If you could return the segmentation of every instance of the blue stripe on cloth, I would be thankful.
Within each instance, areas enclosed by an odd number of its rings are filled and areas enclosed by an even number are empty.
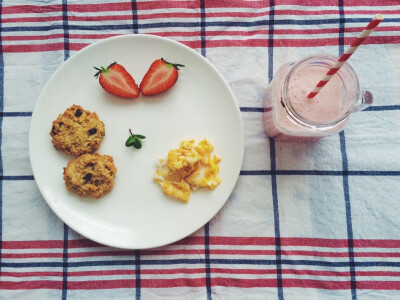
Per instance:
[[[2,112],[4,109],[4,60],[2,48],[2,19],[0,18],[0,111]],[[0,280],[1,278],[1,272],[2,270],[1,266],[2,260],[2,256],[3,226],[3,183],[4,182],[0,181]],[[4,119],[0,118],[0,176],[3,176],[3,170],[2,153],[1,148],[2,150],[3,127],[3,120]],[[0,0],[0,16],[2,15],[2,1]]]
[[[3,180],[6,181],[17,181],[30,180],[34,180],[34,177],[30,175],[25,175],[27,176],[0,176],[0,180],[3,181]]]
[[[364,111],[387,111],[396,110],[400,110],[400,105],[389,105],[385,106],[371,106],[365,109]]]
[[[347,171],[349,170],[343,171],[317,170],[277,170],[273,171],[267,170],[242,170],[239,175],[246,176],[251,176],[268,175],[266,176],[275,175],[290,175],[297,176],[295,175],[316,176],[345,176],[343,175],[350,176],[400,176],[400,171]]]
[[[67,225],[64,223],[63,246],[63,277],[62,296],[62,300],[67,300],[68,280],[68,233],[69,229]],[[68,5],[67,0],[62,0],[62,16],[63,20],[64,42],[64,61],[66,61],[70,56],[69,36],[68,11]]]
[[[210,267],[210,262],[209,231],[209,222],[204,227],[204,235],[205,257],[205,268],[206,284],[206,288],[207,300],[211,300],[212,298],[211,272]],[[206,52],[207,54],[206,47],[206,9],[205,0],[200,0],[200,21],[201,43],[201,55],[206,58]]]
[[[210,257],[210,245],[209,236],[210,238],[209,229],[209,223],[207,223],[204,228],[205,232],[205,262],[206,280],[207,300],[211,300],[212,299],[211,286],[212,288],[211,281],[211,270]]]
[[[273,201],[274,219],[275,241],[276,259],[277,281],[277,285],[278,299],[283,300],[283,291],[281,259],[281,246],[280,233],[279,214],[279,210],[277,190],[277,179],[274,173],[276,169],[276,162],[275,143],[273,139],[269,138],[270,151],[271,171],[272,176],[271,177],[272,195]],[[275,13],[274,8],[275,5],[274,0],[270,0],[269,5],[270,10],[269,13],[269,21],[268,50],[268,81],[271,82],[273,75],[273,49],[274,21],[274,17]]]
[[[354,250],[353,233],[352,224],[351,209],[349,187],[348,178],[348,174],[346,174],[348,169],[348,164],[346,148],[344,131],[339,132],[340,142],[340,147],[342,159],[343,173],[343,187],[345,203],[347,228],[348,244],[349,261],[351,281],[350,280],[352,295],[353,300],[357,299],[356,284],[356,277],[354,259]]]
[[[240,107],[240,111],[243,112],[264,112],[264,108],[262,107]]]
[[[63,276],[62,295],[62,300],[68,299],[67,298],[67,286],[68,280],[67,282],[68,272],[68,227],[65,223],[64,225],[64,229],[63,252]]]
[[[281,265],[311,266],[340,267],[340,268],[349,267],[349,262],[343,261],[311,260],[296,260],[284,259],[279,261]],[[266,265],[271,266],[277,264],[277,261],[272,259],[211,259],[210,263],[214,264],[229,265]],[[105,260],[103,261],[92,261],[68,262],[68,268],[90,267],[101,266],[130,266],[134,265],[133,260]],[[197,265],[204,265],[204,259],[161,259],[159,260],[141,260],[141,265],[153,266],[172,265]],[[0,266],[10,268],[31,268],[54,267],[62,267],[64,263],[58,262],[29,262],[19,263],[11,262],[3,263]],[[357,267],[400,267],[400,261],[360,261],[353,263]]]
[[[134,34],[138,34],[138,23],[137,8],[137,4],[135,0],[133,0],[131,1],[132,5],[132,30]]]
[[[67,4],[67,0],[62,0],[62,12],[63,24],[62,28],[64,33],[64,61],[68,59],[70,55],[69,40],[69,32],[68,17]]]
[[[206,19],[205,4],[205,0],[200,0],[200,22],[201,40],[201,55],[205,57],[206,55],[206,29],[205,31],[206,25]]]
[[[135,250],[135,288],[136,294],[135,292],[136,300],[139,300],[141,297],[141,257],[140,250]]]
[[[342,160],[343,177],[343,187],[345,204],[346,212],[346,218],[348,243],[348,247],[350,270],[350,281],[352,300],[357,300],[356,280],[356,276],[354,262],[353,232],[352,223],[350,197],[349,190],[348,173],[347,175],[348,167],[348,162],[346,149],[345,136],[344,131],[339,132],[340,142],[340,148]],[[340,17],[339,28],[339,57],[344,53],[344,37],[345,27],[344,8],[343,0],[339,0],[339,5],[338,5]]]
[[[3,117],[30,117],[32,116],[32,112],[0,112],[0,118]]]
[[[122,24],[120,25],[68,25],[69,31],[74,30],[104,31],[123,30],[132,30],[132,25],[128,24]],[[331,24],[339,24],[340,19],[335,18],[333,19],[300,20],[284,19],[274,21],[274,25],[308,25]],[[269,26],[271,21],[265,20],[260,21],[246,22],[225,21],[215,22],[205,22],[205,27],[218,27],[222,26],[227,27],[241,27],[264,26]],[[199,22],[160,22],[156,23],[138,24],[138,29],[165,28],[179,27],[192,28],[200,27]],[[23,26],[11,27],[12,26],[3,28],[3,32],[28,31],[43,31],[62,30],[64,26],[58,25],[52,25],[50,26],[31,26],[27,27]],[[367,23],[371,20],[367,18],[351,18],[343,20],[346,23]],[[400,22],[400,18],[390,18],[383,20],[386,22]]]

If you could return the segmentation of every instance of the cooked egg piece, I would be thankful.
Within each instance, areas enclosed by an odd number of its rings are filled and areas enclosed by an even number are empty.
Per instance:
[[[221,178],[218,176],[219,168],[218,164],[220,160],[220,158],[216,156],[211,160],[209,160],[209,164],[205,165],[201,165],[198,169],[185,178],[185,181],[188,182],[192,189],[195,190],[201,187],[207,188],[213,190],[222,182]]]
[[[194,166],[201,157],[197,151],[193,149],[183,149],[179,148],[181,149],[176,149],[169,151],[168,156],[168,167],[172,170],[179,170],[183,168],[186,168],[193,169]]]
[[[163,181],[165,182],[159,182],[163,190],[164,194],[171,196],[180,200],[184,202],[188,202],[190,197],[190,185],[183,180],[177,183],[169,182]]]
[[[195,191],[199,188],[207,188],[213,191],[222,181],[218,175],[219,171],[219,162],[222,159],[215,155],[211,160],[211,154],[214,148],[212,144],[206,139],[201,140],[196,146],[195,140],[183,140],[180,144],[180,148],[170,150],[166,159],[160,159],[158,167],[154,176],[154,180],[159,183],[162,188],[164,193],[185,202],[189,200],[191,190]]]

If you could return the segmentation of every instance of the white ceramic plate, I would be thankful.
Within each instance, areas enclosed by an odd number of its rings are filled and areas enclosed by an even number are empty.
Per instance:
[[[230,195],[238,178],[243,158],[244,144],[242,118],[232,91],[217,70],[198,53],[184,45],[169,39],[147,35],[123,35],[99,41],[81,50],[61,65],[45,86],[38,100],[32,116],[29,144],[31,161],[34,177],[43,196],[53,211],[70,227],[87,238],[109,246],[131,249],[153,248],[171,243],[186,237],[206,224],[222,207]],[[113,191],[97,200],[79,197],[66,190],[63,178],[63,169],[73,157],[56,150],[52,145],[50,133],[52,121],[74,103],[88,110],[96,112],[105,124],[106,134],[97,153],[113,156],[117,172]],[[221,184],[214,191],[200,190],[191,194],[190,200],[186,204],[164,195],[159,185],[153,181],[157,158],[166,156],[169,150],[178,147],[181,140],[192,138],[199,140],[206,137],[215,145],[214,153],[221,157],[220,170]],[[151,63],[162,57],[168,61],[186,65],[180,70],[178,82],[167,92],[151,97],[141,96],[133,101],[119,98],[105,92],[94,77],[94,66],[105,66],[115,61],[123,65],[139,84]],[[125,147],[124,143],[129,135],[128,129],[146,136],[141,151]]]

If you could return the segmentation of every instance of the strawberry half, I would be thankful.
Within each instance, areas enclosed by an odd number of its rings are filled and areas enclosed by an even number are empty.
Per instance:
[[[152,95],[160,93],[165,91],[171,88],[176,82],[178,78],[178,73],[179,67],[184,67],[184,65],[178,64],[170,63],[161,58],[161,59],[154,61],[140,83],[140,90],[143,95]]]
[[[123,66],[114,62],[107,67],[95,68],[98,72],[94,75],[97,79],[99,76],[99,82],[103,89],[112,94],[120,97],[129,98],[135,98],[139,97],[140,93],[138,86],[135,81],[132,77],[126,70]]]

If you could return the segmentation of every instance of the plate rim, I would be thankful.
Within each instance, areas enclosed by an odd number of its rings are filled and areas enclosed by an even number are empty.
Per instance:
[[[169,245],[188,237],[203,227],[215,217],[227,203],[238,181],[244,158],[244,134],[243,119],[241,115],[240,108],[236,97],[228,83],[218,70],[209,60],[193,49],[184,44],[169,38],[150,34],[122,34],[99,40],[83,48],[75,53],[62,63],[57,68],[48,79],[46,83],[43,87],[37,99],[32,112],[29,133],[29,159],[34,179],[42,197],[55,215],[66,225],[83,237],[102,245],[122,249],[151,249]],[[152,246],[142,247],[122,246],[109,240],[106,241],[96,236],[87,235],[84,230],[81,230],[78,225],[63,216],[59,210],[53,204],[53,203],[44,196],[43,187],[39,182],[35,175],[37,172],[33,157],[33,132],[34,130],[32,125],[38,117],[37,108],[46,91],[54,79],[68,63],[70,65],[79,54],[84,52],[103,43],[107,43],[114,40],[127,39],[138,39],[143,38],[153,40],[157,40],[170,43],[180,48],[184,48],[196,56],[210,67],[221,80],[235,104],[234,110],[240,123],[239,125],[240,131],[237,135],[241,137],[237,144],[241,143],[239,155],[240,159],[240,165],[236,173],[229,189],[229,193],[216,210],[214,214],[210,215],[204,223],[197,227],[191,232],[169,241],[156,243]]]

